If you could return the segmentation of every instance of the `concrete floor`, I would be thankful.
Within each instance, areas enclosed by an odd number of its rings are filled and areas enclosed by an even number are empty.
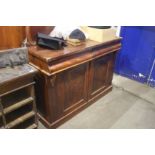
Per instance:
[[[114,87],[112,92],[103,97],[95,103],[90,106],[59,127],[57,128],[62,129],[110,129],[110,128],[114,129],[118,129],[118,128],[122,129],[137,128],[135,129],[155,128],[155,89],[149,87],[145,85],[139,83],[120,76],[115,75],[113,81],[113,83]],[[41,129],[45,128],[40,122],[39,127]]]

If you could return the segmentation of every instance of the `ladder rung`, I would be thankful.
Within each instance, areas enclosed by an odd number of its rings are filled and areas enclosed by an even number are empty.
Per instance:
[[[28,125],[27,129],[33,129],[37,128],[37,125],[35,124],[33,124],[29,126]]]
[[[12,128],[17,125],[25,121],[35,115],[35,112],[32,111],[20,117],[13,121],[8,124],[7,123],[7,128]]]
[[[32,102],[34,100],[32,99],[34,98],[31,97],[27,98],[10,106],[4,109],[4,114],[6,114],[15,110],[23,106]]]

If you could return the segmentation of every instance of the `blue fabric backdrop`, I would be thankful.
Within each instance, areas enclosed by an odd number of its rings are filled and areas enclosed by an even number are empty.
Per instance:
[[[122,42],[122,48],[118,54],[116,60],[115,71],[116,73],[134,80],[144,83],[146,83],[151,86],[155,87],[155,64],[153,63],[155,59],[155,26],[150,27],[148,26],[122,26],[121,29],[120,36],[123,37]]]

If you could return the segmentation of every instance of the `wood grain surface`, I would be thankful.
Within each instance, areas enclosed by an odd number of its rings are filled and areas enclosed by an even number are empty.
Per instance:
[[[21,47],[22,43],[24,40],[26,36],[25,31],[25,26],[0,26],[0,50],[5,49],[16,48]]]

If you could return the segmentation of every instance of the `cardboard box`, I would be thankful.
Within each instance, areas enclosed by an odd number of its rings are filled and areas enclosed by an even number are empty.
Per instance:
[[[112,28],[108,29],[101,29],[93,28],[86,26],[81,26],[81,29],[88,35],[88,39],[99,42],[103,42],[112,40],[116,38],[117,38],[116,35],[116,29]]]

